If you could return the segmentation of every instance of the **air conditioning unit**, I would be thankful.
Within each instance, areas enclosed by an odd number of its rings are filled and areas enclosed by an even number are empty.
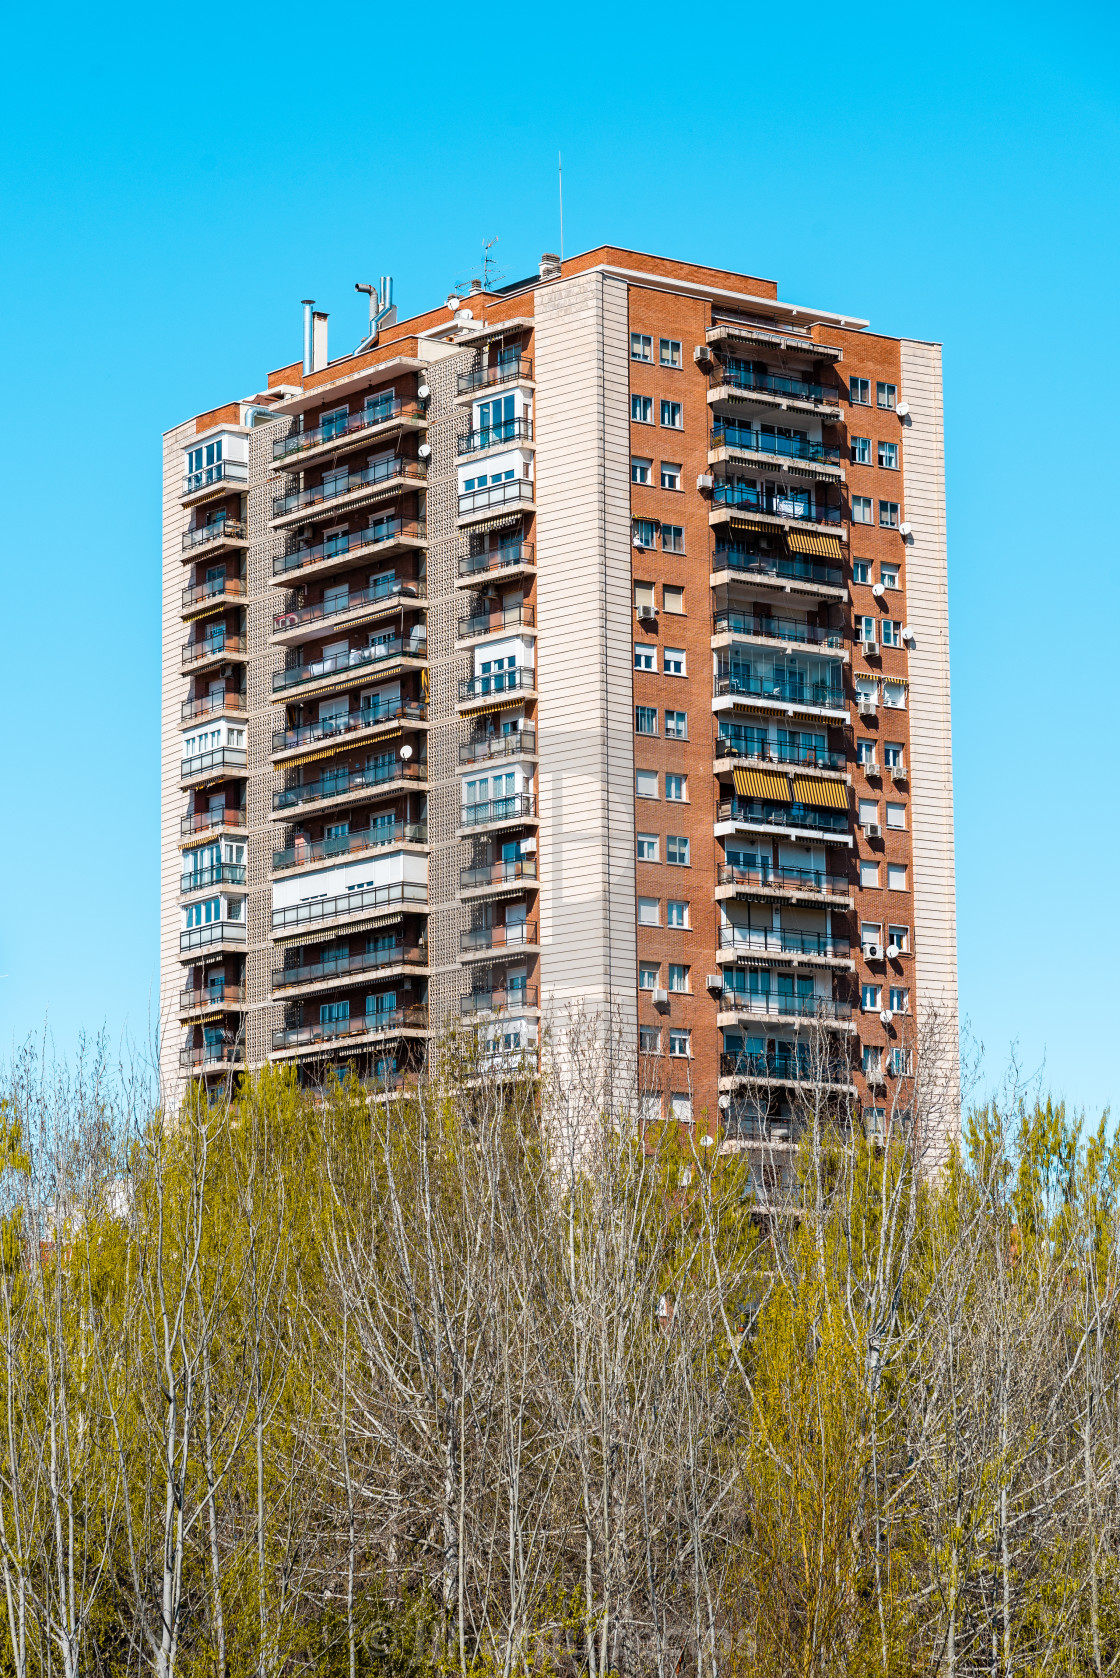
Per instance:
[[[869,696],[859,696],[857,703],[857,707],[859,715],[864,716],[874,716],[877,711],[877,700]]]
[[[714,478],[712,474],[708,473],[702,473],[697,476],[696,484],[697,490],[701,492],[710,492],[714,486]]]
[[[862,945],[862,953],[865,960],[872,961],[882,960],[883,954],[882,946],[877,943],[869,942]]]
[[[864,634],[860,638],[860,646],[865,656],[874,656],[878,651],[878,642],[876,637],[872,636],[868,636]]]
[[[719,972],[707,974],[705,983],[706,987],[709,991],[718,991],[722,992],[724,983],[723,973]]]
[[[865,1081],[869,1087],[882,1087],[885,1083],[885,1075],[881,1067],[872,1068],[865,1072]]]
[[[893,960],[897,960],[901,952],[897,944],[893,943],[887,946],[886,954],[889,959]]]
[[[890,769],[891,779],[896,783],[908,780],[908,772],[904,765],[892,765]]]
[[[529,837],[520,840],[520,849],[522,856],[535,855],[537,850],[537,841],[535,837]]]
[[[699,364],[711,361],[711,351],[709,345],[696,345],[693,352],[694,362]]]
[[[899,524],[899,533],[904,539],[910,537],[912,533],[912,527],[907,521]]]
[[[882,829],[880,824],[870,822],[863,825],[863,830],[866,838],[871,839],[878,839],[882,837]]]
[[[655,621],[658,615],[657,608],[649,605],[640,605],[637,609],[637,615],[640,621]]]
[[[651,1000],[653,1005],[656,1009],[663,1010],[668,1009],[668,992],[664,989],[655,987],[651,993]]]

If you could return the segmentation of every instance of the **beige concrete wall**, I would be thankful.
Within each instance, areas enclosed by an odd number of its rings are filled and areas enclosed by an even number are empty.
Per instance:
[[[188,568],[182,564],[182,535],[191,517],[181,506],[185,446],[196,434],[193,420],[165,433],[163,441],[163,530],[162,597],[160,971],[159,1018],[160,1072],[165,1100],[177,1106],[183,1086],[178,1054],[184,1037],[178,1018],[179,995],[185,979],[179,960],[180,821],[189,802],[179,783],[181,752],[181,703],[188,687],[181,674],[181,648],[189,636],[181,615],[182,590],[186,587]]]

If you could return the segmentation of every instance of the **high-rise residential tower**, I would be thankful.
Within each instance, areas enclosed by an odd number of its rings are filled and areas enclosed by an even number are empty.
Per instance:
[[[362,345],[330,359],[326,315],[305,304],[303,357],[269,375],[265,389],[181,423],[165,435],[161,974],[166,1088],[270,1063],[295,1063],[305,1081],[346,1072],[379,1089],[406,1084],[449,1021],[476,1032],[498,1065],[533,1048],[571,1002],[612,1011],[637,1045],[643,1113],[691,1118],[732,1138],[782,1137],[806,1083],[844,1090],[873,1130],[905,1096],[924,1019],[956,1029],[955,899],[940,348],[880,335],[848,315],[781,301],[772,281],[603,246],[496,292],[479,288],[401,321],[383,284]]]

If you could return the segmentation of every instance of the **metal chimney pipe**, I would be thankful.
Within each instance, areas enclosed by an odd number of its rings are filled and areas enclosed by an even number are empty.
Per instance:
[[[303,299],[302,303],[303,311],[303,371],[306,376],[312,371],[312,313],[314,306],[314,299]]]

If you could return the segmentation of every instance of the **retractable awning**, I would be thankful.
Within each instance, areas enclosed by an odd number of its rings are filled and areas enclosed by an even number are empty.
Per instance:
[[[746,768],[736,768],[732,771],[735,790],[740,796],[783,802],[790,802],[789,781],[785,775],[777,772]]]
[[[793,798],[799,803],[823,808],[848,809],[847,787],[844,783],[830,780],[819,780],[805,776],[795,776],[793,780]]]

